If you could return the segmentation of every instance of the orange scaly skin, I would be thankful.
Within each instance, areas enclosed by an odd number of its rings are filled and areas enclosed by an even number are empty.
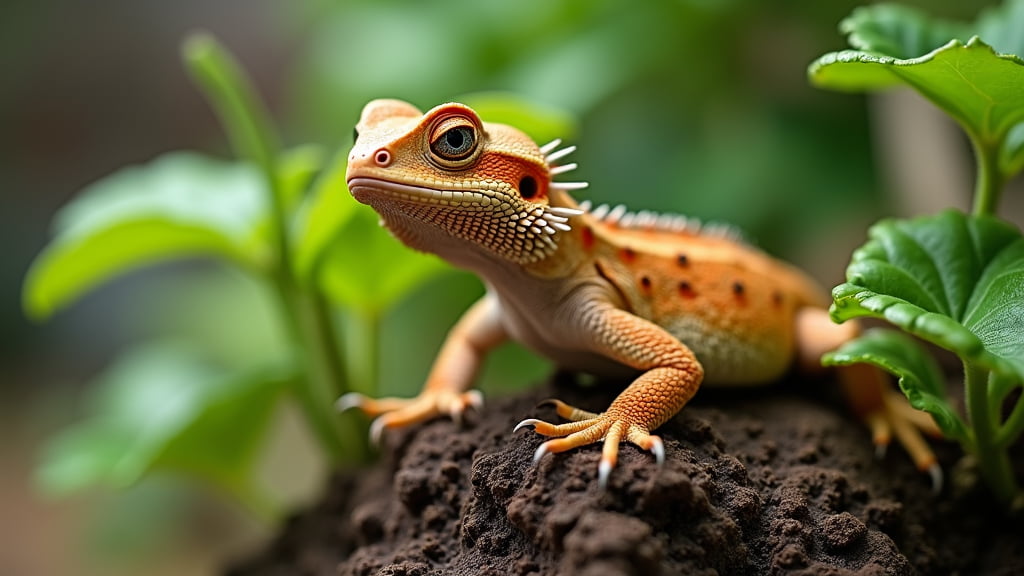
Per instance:
[[[480,276],[489,290],[452,329],[418,398],[373,399],[349,394],[338,401],[341,408],[357,407],[376,417],[371,434],[443,414],[459,417],[466,407],[482,401],[471,385],[487,352],[511,337],[566,368],[603,375],[631,374],[637,377],[602,414],[590,413],[553,400],[559,415],[571,422],[556,425],[530,418],[519,423],[553,439],[541,444],[537,456],[604,441],[598,480],[604,485],[616,461],[620,441],[630,441],[664,459],[661,439],[649,433],[675,415],[705,382],[726,385],[771,382],[796,362],[807,370],[817,368],[820,355],[856,335],[856,325],[835,325],[828,319],[822,290],[798,270],[740,242],[721,229],[701,230],[681,217],[578,205],[567,192],[585,184],[553,182],[552,176],[576,167],[556,164],[568,152],[539,147],[515,128],[482,122],[471,109],[461,104],[443,104],[424,114],[405,102],[381,99],[367,104],[357,127],[358,138],[349,157],[347,182],[353,196],[377,210],[385,226],[409,247],[433,253]],[[887,390],[881,373],[864,365],[842,369],[841,376],[852,406],[871,428],[876,443],[884,447],[893,431],[918,465],[938,482],[938,467],[918,428],[934,433],[936,427]]]

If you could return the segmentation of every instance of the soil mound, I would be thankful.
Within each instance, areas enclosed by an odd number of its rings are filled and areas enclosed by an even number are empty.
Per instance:
[[[530,431],[510,432],[526,416],[558,421],[553,409],[535,405],[552,396],[587,409],[601,411],[622,387],[613,383],[585,388],[559,377],[554,382],[514,398],[493,399],[461,428],[446,419],[387,434],[383,458],[375,467],[333,479],[321,504],[290,519],[278,539],[261,554],[229,571],[233,575],[584,575],[732,574],[881,575],[975,573],[1024,575],[1024,529],[1004,519],[979,488],[959,489],[949,485],[938,497],[897,446],[882,460],[876,459],[866,431],[843,410],[828,381],[793,382],[767,389],[705,390],[673,420],[658,430],[665,442],[667,461],[659,470],[650,454],[623,444],[619,464],[603,492],[596,483],[600,445],[546,457],[536,466],[531,457],[543,438]],[[947,475],[960,454],[956,447],[937,444]]]

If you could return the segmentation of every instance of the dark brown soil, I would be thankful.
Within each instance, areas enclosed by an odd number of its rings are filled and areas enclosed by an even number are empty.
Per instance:
[[[1024,574],[1024,533],[1018,521],[1005,520],[980,487],[949,481],[942,495],[932,496],[928,482],[895,446],[883,460],[875,459],[866,431],[846,414],[825,381],[794,382],[769,389],[705,390],[681,414],[657,431],[665,440],[667,463],[659,470],[651,455],[625,444],[606,492],[596,485],[599,445],[545,457],[536,467],[531,459],[542,438],[528,430],[511,435],[513,424],[528,416],[558,421],[551,408],[535,408],[540,400],[553,396],[596,412],[606,406],[618,389],[614,384],[583,388],[565,378],[518,397],[493,400],[462,429],[445,419],[388,435],[381,463],[360,473],[333,478],[321,504],[290,519],[278,539],[260,555],[231,570],[231,575],[487,575],[826,574]],[[971,477],[971,473],[952,473],[960,453],[956,446],[937,444],[947,475]]]

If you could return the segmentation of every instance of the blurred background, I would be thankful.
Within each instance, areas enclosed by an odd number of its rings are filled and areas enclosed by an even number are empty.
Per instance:
[[[83,395],[101,370],[138,341],[170,334],[200,343],[226,361],[267,353],[279,345],[263,288],[220,266],[194,262],[157,267],[121,278],[40,326],[25,320],[19,301],[27,266],[48,240],[52,214],[81,188],[121,167],[181,148],[227,156],[228,146],[211,111],[182,69],[179,44],[190,31],[208,30],[221,39],[251,73],[290,145],[313,142],[333,150],[348,146],[362,104],[375,97],[398,97],[425,108],[472,92],[503,90],[573,113],[580,129],[567,140],[579,145],[577,176],[592,183],[581,197],[734,222],[759,246],[805,266],[828,286],[841,280],[849,252],[863,241],[866,225],[883,215],[931,212],[949,205],[966,206],[974,177],[969,148],[956,127],[908,92],[868,98],[818,91],[806,82],[806,65],[819,55],[847,46],[835,26],[858,2],[843,0],[678,0],[641,3],[585,0],[435,1],[108,0],[100,2],[53,1],[10,3],[0,26],[0,234],[0,511],[0,574],[211,574],[259,545],[274,529],[184,478],[158,476],[124,492],[95,491],[69,498],[49,499],[33,486],[32,471],[47,436],[81,416]],[[418,290],[384,317],[383,356],[380,379],[385,393],[411,394],[419,387],[446,330],[482,289],[470,275],[450,271]],[[313,500],[326,472],[295,414],[281,411],[261,471],[292,506]],[[541,379],[551,367],[512,345],[490,363],[482,381],[485,393],[500,394]],[[907,1],[949,18],[968,19],[989,2]],[[1021,194],[1007,193],[1003,206],[1010,219],[1021,223]]]

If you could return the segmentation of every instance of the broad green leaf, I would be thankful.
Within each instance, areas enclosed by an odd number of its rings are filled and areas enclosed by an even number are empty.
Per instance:
[[[947,437],[959,440],[967,439],[966,427],[956,412],[947,402],[942,372],[932,357],[915,341],[905,334],[892,330],[870,330],[857,339],[847,342],[838,349],[823,356],[822,360],[825,365],[847,365],[861,363],[871,364],[887,371],[899,378],[899,386],[914,408],[930,413]]]
[[[259,268],[266,265],[269,252],[260,229],[267,216],[262,182],[250,165],[216,160],[192,153],[179,152],[165,155],[145,165],[125,168],[93,184],[59,212],[56,218],[56,236],[37,258],[28,273],[23,294],[25,308],[32,317],[45,318],[103,282],[132,269],[168,259],[196,256],[210,256],[224,258],[247,268]]]
[[[154,345],[134,351],[120,360],[102,379],[90,398],[88,419],[59,434],[49,445],[37,473],[37,482],[48,492],[61,494],[95,485],[126,487],[139,481],[144,475],[157,470],[188,471],[244,498],[248,497],[249,473],[270,420],[271,413],[294,373],[289,367],[272,367],[244,374],[230,374],[206,364],[193,352],[180,346]]]
[[[332,240],[318,273],[319,281],[325,293],[337,302],[375,314],[382,312],[412,289],[450,267],[437,257],[417,252],[405,246],[378,224],[378,215],[368,207],[360,207]]]
[[[847,283],[834,288],[831,315],[837,322],[860,316],[884,318],[908,332],[952,351],[963,359],[1019,380],[1024,380],[1024,238],[1012,225],[992,217],[970,216],[954,211],[947,211],[938,215],[910,220],[887,220],[874,225],[869,232],[869,242],[855,252],[847,271]]]
[[[551,106],[546,106],[511,93],[501,92],[481,92],[463,95],[458,100],[474,109],[484,121],[510,125],[524,132],[536,142],[542,145],[557,138],[568,139],[576,135],[577,127],[573,115],[567,111]]]
[[[849,51],[827,54],[812,64],[809,71],[812,82],[821,87],[850,91],[874,90],[902,84],[912,87],[956,119],[972,134],[988,142],[1001,140],[1010,130],[1024,119],[1024,70],[1024,62],[1018,56],[999,54],[975,36],[966,45],[955,39],[925,55],[911,59],[901,59],[860,51]]]
[[[998,167],[1004,179],[1008,179],[1024,168],[1021,146],[1024,115],[1024,59],[1024,33],[1024,0],[1009,0],[1002,5],[983,12],[975,23],[958,23],[934,19],[919,10],[903,6],[882,4],[858,8],[839,25],[854,50],[826,54],[810,65],[808,73],[812,82],[821,87],[847,91],[868,91],[903,85],[913,88],[957,120],[986,154],[999,154]]]

